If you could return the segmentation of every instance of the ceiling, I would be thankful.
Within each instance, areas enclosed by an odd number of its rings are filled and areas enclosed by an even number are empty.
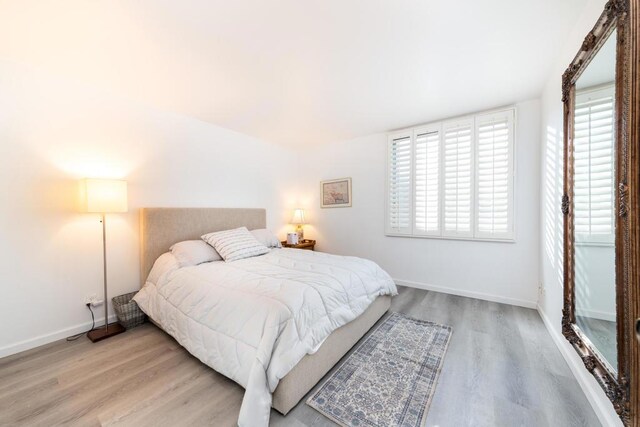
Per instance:
[[[434,0],[166,0],[104,1],[68,0],[62,1],[0,0],[0,59],[16,61],[99,86],[153,106],[183,114],[273,142],[293,146],[338,141],[508,104],[538,96],[565,38],[585,5],[585,0],[460,0],[456,1]]]

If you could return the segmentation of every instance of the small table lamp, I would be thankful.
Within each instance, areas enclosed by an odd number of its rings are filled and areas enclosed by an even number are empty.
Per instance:
[[[301,243],[304,237],[303,225],[306,224],[305,217],[303,209],[297,208],[299,209],[295,209],[291,224],[297,225],[296,230],[298,234],[298,239]]]
[[[127,201],[127,181],[102,179],[84,179],[86,206],[86,213],[101,213],[103,248],[103,267],[104,305],[105,321],[104,326],[94,329],[87,334],[89,338],[93,343],[114,335],[124,332],[125,328],[118,323],[108,325],[108,304],[107,281],[106,237],[106,232],[105,213],[112,213],[127,212],[128,208]]]

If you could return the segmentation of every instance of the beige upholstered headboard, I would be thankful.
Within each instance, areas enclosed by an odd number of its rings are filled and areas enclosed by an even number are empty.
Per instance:
[[[245,226],[249,229],[266,228],[266,209],[226,208],[141,208],[140,213],[141,260],[141,279],[144,283],[156,259],[170,248],[175,243],[185,240],[192,240],[199,239],[201,235],[211,232],[225,230]]]

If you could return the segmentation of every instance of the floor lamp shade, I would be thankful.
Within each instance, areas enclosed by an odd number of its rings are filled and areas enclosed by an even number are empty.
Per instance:
[[[122,180],[100,179],[84,179],[85,212],[94,213],[112,213],[127,212],[128,208],[127,197],[127,182]]]
[[[106,236],[106,213],[114,213],[127,212],[128,208],[127,198],[127,185],[126,181],[119,180],[99,179],[84,179],[84,202],[86,212],[101,213],[102,231],[103,266],[104,308],[104,326],[95,328],[88,332],[87,336],[93,343],[125,331],[119,323],[108,325],[108,303],[107,278],[107,259]]]

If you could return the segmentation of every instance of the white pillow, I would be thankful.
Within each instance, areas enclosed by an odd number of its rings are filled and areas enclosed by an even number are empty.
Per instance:
[[[201,240],[191,240],[187,241],[182,241],[171,246],[170,250],[177,260],[180,266],[184,267],[202,264],[203,263],[222,260],[221,256],[216,251],[212,246]]]
[[[250,231],[253,236],[261,243],[267,247],[272,248],[281,248],[282,245],[279,239],[272,232],[267,229],[255,229]]]
[[[202,236],[203,240],[215,248],[222,258],[227,262],[255,256],[262,255],[269,252],[269,248],[261,243],[250,233],[246,227],[211,233]]]

